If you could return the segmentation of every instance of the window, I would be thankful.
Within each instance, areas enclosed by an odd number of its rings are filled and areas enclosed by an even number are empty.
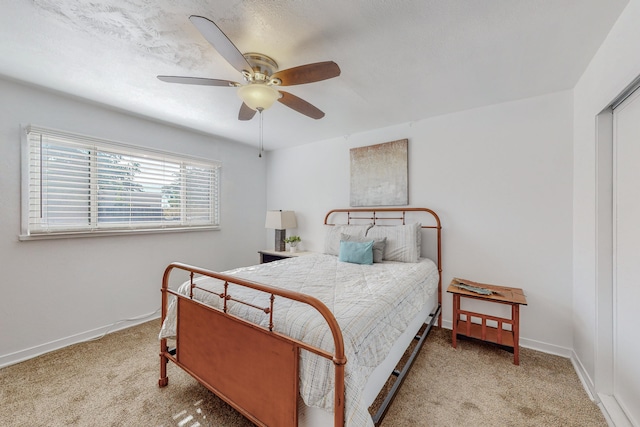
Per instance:
[[[22,238],[116,233],[136,231],[201,229],[217,228],[219,224],[219,197],[220,163],[141,148],[30,126],[26,130],[24,153],[27,168],[23,175],[23,223]]]

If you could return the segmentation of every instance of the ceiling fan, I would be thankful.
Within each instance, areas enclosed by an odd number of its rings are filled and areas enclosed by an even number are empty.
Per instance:
[[[245,84],[227,80],[193,77],[167,76],[159,75],[158,79],[166,82],[175,83],[216,86],[237,87],[238,93],[243,102],[238,115],[239,120],[251,120],[257,111],[261,112],[271,106],[276,100],[290,108],[313,119],[320,119],[326,114],[308,102],[290,93],[276,89],[280,86],[291,86],[315,82],[332,78],[340,75],[340,69],[336,63],[332,61],[313,63],[278,71],[278,65],[273,59],[263,54],[251,52],[242,54],[214,22],[201,16],[193,15],[188,18],[212,46],[237,70],[244,76]]]

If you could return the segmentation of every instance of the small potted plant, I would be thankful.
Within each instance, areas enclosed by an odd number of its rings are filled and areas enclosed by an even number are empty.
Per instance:
[[[297,248],[297,246],[301,240],[300,236],[294,235],[293,235],[286,238],[285,238],[284,242],[289,244],[290,251],[292,252],[296,252]]]

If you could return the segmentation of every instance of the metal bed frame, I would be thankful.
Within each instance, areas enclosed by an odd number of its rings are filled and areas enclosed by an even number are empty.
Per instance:
[[[159,387],[168,386],[167,363],[172,361],[258,426],[298,426],[299,373],[298,368],[300,350],[304,349],[333,362],[335,374],[334,409],[334,427],[344,426],[345,392],[344,380],[346,359],[342,334],[337,321],[332,312],[319,300],[312,296],[245,280],[181,263],[172,263],[165,269],[162,285],[162,322],[166,318],[169,295],[177,298],[176,347],[170,350],[167,339],[160,341],[160,370]],[[328,219],[334,215],[347,214],[347,224],[362,221],[386,224],[390,221],[405,223],[408,212],[429,213],[433,218],[434,225],[423,225],[422,228],[437,230],[437,266],[439,274],[438,291],[438,303],[422,333],[415,337],[417,343],[404,366],[392,372],[395,381],[372,420],[376,426],[380,424],[432,328],[436,322],[441,325],[442,272],[441,255],[441,224],[436,212],[426,208],[384,208],[377,209],[355,208],[330,210],[325,217],[324,225],[337,225]],[[330,352],[274,331],[273,314],[275,298],[285,298],[306,304],[322,315],[331,331],[334,343],[334,351]],[[193,299],[193,289],[197,288],[193,280],[195,274],[215,278],[224,282],[224,291],[216,295],[222,300],[222,309],[214,308]],[[265,328],[226,312],[228,300],[248,305],[269,315],[269,327]],[[236,286],[246,287],[269,294],[270,305],[259,307],[234,298],[230,289]],[[175,269],[188,272],[191,279],[191,293],[188,297],[169,289],[170,276]],[[256,348],[269,348],[268,352],[255,352]]]

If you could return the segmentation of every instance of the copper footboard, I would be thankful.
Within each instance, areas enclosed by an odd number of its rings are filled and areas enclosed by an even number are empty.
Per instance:
[[[165,387],[168,383],[166,364],[171,360],[257,425],[262,426],[297,426],[297,401],[299,393],[298,374],[299,353],[302,348],[332,361],[335,367],[334,426],[343,426],[345,394],[344,371],[346,360],[342,335],[335,317],[324,304],[313,297],[299,293],[248,281],[180,263],[172,263],[165,270],[162,288],[162,317],[163,323],[167,315],[168,295],[177,297],[176,354],[168,350],[167,339],[161,339],[159,387]],[[233,299],[228,290],[230,284],[249,288],[269,294],[271,303],[266,307],[253,307],[264,311],[272,320],[274,298],[285,298],[307,304],[323,316],[333,335],[335,352],[331,353],[275,331],[271,319],[268,329],[228,313],[226,307],[229,300]],[[211,307],[187,296],[179,294],[169,288],[169,277],[174,268],[190,272],[193,287],[193,275],[197,274],[214,278],[224,281],[224,291],[218,295],[223,301],[223,309]]]

